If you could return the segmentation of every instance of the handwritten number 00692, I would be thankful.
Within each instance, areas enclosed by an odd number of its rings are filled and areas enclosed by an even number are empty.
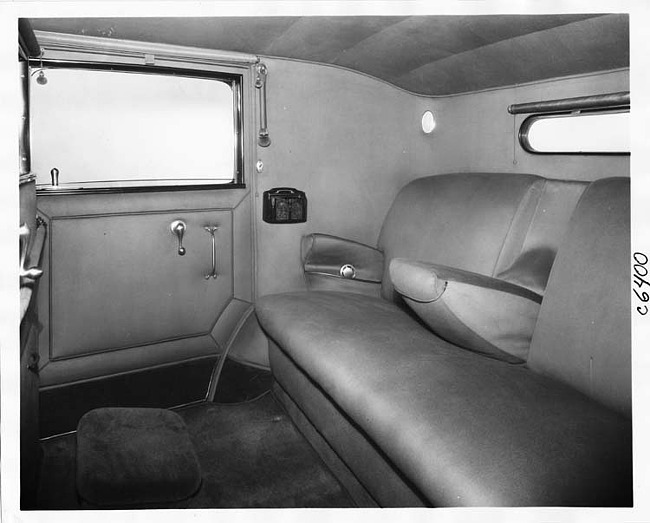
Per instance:
[[[649,260],[645,254],[640,252],[635,252],[633,256],[635,263],[633,266],[634,270],[633,281],[640,290],[645,285],[650,286],[650,281],[644,278],[648,277],[648,269],[646,266]],[[647,292],[636,290],[638,289],[633,288],[634,292],[641,302],[646,303],[650,300],[650,296]],[[637,307],[637,311],[642,315],[648,314],[649,310],[647,305],[642,305]]]

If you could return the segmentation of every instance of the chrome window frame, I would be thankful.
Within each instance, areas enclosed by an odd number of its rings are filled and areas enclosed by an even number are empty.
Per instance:
[[[245,188],[244,157],[244,126],[243,85],[244,79],[243,74],[231,72],[222,72],[174,67],[162,65],[146,65],[122,63],[85,61],[58,59],[38,59],[30,58],[29,62],[30,74],[32,68],[59,69],[97,70],[194,78],[209,79],[226,82],[231,86],[233,93],[235,159],[233,167],[233,181],[229,183],[189,184],[174,185],[170,184],[156,184],[154,180],[146,185],[115,187],[95,187],[55,186],[39,185],[35,188],[38,194],[52,195],[123,193],[184,191],[208,189],[234,189]]]
[[[535,113],[525,118],[520,125],[518,133],[518,139],[521,146],[525,151],[531,154],[542,155],[594,156],[630,156],[630,151],[539,151],[533,148],[529,141],[528,135],[531,128],[534,123],[543,119],[563,117],[578,117],[586,115],[616,113],[630,113],[630,105],[622,106],[577,110],[573,110]]]

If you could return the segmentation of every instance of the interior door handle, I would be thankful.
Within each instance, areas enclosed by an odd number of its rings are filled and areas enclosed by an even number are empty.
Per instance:
[[[178,255],[182,256],[185,255],[186,251],[182,244],[183,237],[186,230],[186,223],[181,220],[175,220],[170,224],[170,228],[172,233],[177,236],[178,240]]]
[[[218,229],[218,226],[205,226],[204,228],[211,236],[211,251],[212,255],[211,259],[212,263],[212,268],[210,273],[204,276],[206,280],[209,280],[212,276],[213,280],[217,278],[216,265],[216,256],[217,258],[215,233]]]

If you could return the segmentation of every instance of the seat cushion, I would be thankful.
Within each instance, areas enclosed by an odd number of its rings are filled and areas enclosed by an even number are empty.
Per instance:
[[[80,419],[77,432],[77,489],[80,496],[92,505],[107,507],[151,506],[160,503],[176,502],[191,497],[201,485],[201,475],[198,460],[183,421],[177,414],[165,409],[137,408],[100,408],[89,412]]]
[[[426,263],[395,257],[390,263],[390,274],[395,288],[402,296],[409,307],[439,336],[461,347],[513,363],[522,363],[526,360],[542,297],[526,288],[494,278],[435,264]]]
[[[529,369],[463,350],[433,335],[405,311],[385,300],[346,293],[309,292],[267,296],[258,301],[256,308],[260,324],[286,355],[370,438],[415,487],[435,506],[498,505],[502,506],[569,505],[595,506],[631,504],[631,425],[628,419],[605,408],[556,380],[532,373]]]

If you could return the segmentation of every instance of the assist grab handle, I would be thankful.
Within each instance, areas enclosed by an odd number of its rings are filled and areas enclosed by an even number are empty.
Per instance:
[[[261,147],[268,147],[271,143],[268,130],[266,100],[266,85],[268,69],[265,64],[259,63],[256,68],[255,86],[259,93],[260,124],[260,128],[258,134],[258,145]]]
[[[205,226],[204,228],[211,236],[212,268],[210,273],[204,276],[207,281],[212,277],[213,279],[217,279],[216,264],[216,256],[217,258],[215,233],[218,229],[218,226]]]

